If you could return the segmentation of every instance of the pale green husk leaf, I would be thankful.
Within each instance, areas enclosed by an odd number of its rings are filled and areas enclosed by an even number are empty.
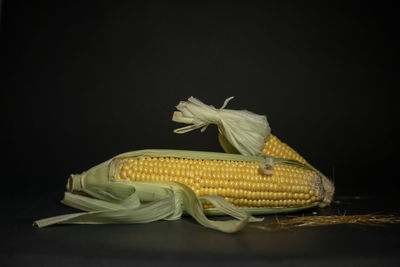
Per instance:
[[[244,220],[248,217],[250,213],[242,209],[239,209],[235,206],[221,197],[216,195],[208,195],[210,196],[206,196],[200,197],[200,200],[206,200],[208,201],[215,206],[215,209],[222,213],[229,215],[239,220]],[[258,222],[263,221],[263,218],[256,218],[250,215],[249,222]]]
[[[228,141],[243,155],[259,155],[265,141],[270,135],[271,130],[265,115],[259,115],[246,110],[237,110],[225,109],[228,103],[233,97],[227,98],[222,107],[218,109],[213,106],[205,104],[198,99],[191,97],[186,101],[181,101],[176,107],[178,111],[174,112],[172,120],[176,122],[188,124],[190,125],[181,128],[175,129],[174,132],[180,134],[195,130],[200,128],[202,132],[211,124],[217,125],[220,133],[225,136]]]

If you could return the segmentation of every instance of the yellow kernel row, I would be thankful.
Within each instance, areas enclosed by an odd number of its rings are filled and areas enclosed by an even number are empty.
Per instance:
[[[217,195],[231,197],[239,198],[256,199],[293,199],[291,198],[298,199],[309,199],[313,197],[317,198],[320,196],[315,195],[315,191],[311,190],[306,193],[295,193],[284,191],[275,192],[267,191],[249,191],[241,189],[221,188],[206,188],[200,187],[202,188],[195,188],[194,190],[196,194],[200,196],[211,195]]]
[[[314,202],[311,200],[298,200],[300,199],[294,200],[255,200],[247,199],[239,198],[241,199],[235,198],[230,198],[226,197],[225,199],[235,205],[239,207],[259,208],[266,207],[272,208],[283,207],[298,207],[311,205]],[[207,201],[203,201],[203,208],[212,208],[214,207],[211,203]]]
[[[220,181],[220,183],[226,180],[237,180],[253,182],[272,182],[285,184],[302,185],[306,185],[312,181],[313,176],[311,171],[291,166],[282,166],[279,164],[276,165],[274,175],[264,175],[259,172],[257,163],[251,167],[256,174],[247,174],[243,171],[234,170],[226,174],[222,173],[217,170],[213,172],[200,170],[196,169],[192,170],[189,169],[185,170],[175,169],[167,167],[156,167],[136,166],[134,162],[141,161],[146,161],[143,159],[137,160],[129,161],[120,165],[120,177],[124,179],[127,177],[131,177],[133,173],[157,174],[160,175],[183,176],[194,178],[208,179],[212,181]],[[200,164],[207,161],[198,160]],[[299,176],[303,179],[298,179]],[[150,158],[149,160],[155,160]]]
[[[244,207],[297,207],[301,206],[310,205],[312,204],[312,200],[298,200],[300,199],[294,200],[264,200],[266,199],[260,200],[254,200],[244,199],[240,198],[242,199],[233,199],[229,200],[231,203],[237,206]]]

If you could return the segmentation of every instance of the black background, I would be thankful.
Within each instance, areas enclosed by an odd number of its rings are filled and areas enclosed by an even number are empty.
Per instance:
[[[247,109],[260,114],[266,114],[274,134],[292,146],[329,177],[334,171],[338,194],[364,194],[385,193],[395,181],[397,138],[396,126],[397,122],[395,90],[398,84],[398,19],[390,2],[284,2],[204,2],[98,1],[94,2],[66,1],[4,1],[2,16],[3,72],[1,107],[5,118],[2,134],[11,158],[19,157],[22,153],[30,158],[21,169],[19,160],[11,162],[21,176],[27,177],[35,173],[52,173],[40,186],[57,191],[70,173],[80,172],[121,152],[147,148],[169,148],[220,151],[216,127],[210,127],[205,133],[195,132],[177,136],[171,131],[181,125],[170,121],[176,104],[192,95],[219,108],[226,97],[235,96],[227,108]],[[35,187],[38,182],[27,178],[23,181]]]
[[[148,148],[163,148],[220,151],[215,125],[202,134],[198,131],[179,136],[171,131],[182,125],[170,121],[176,104],[192,95],[219,108],[228,96],[235,96],[227,108],[246,109],[261,114],[266,114],[273,133],[293,147],[321,171],[335,180],[337,195],[393,195],[397,193],[398,165],[397,99],[394,92],[398,87],[398,12],[392,2],[382,1],[181,1],[3,1],[2,6],[1,29],[1,111],[3,115],[1,138],[3,145],[3,185],[12,188],[2,192],[2,196],[18,205],[31,201],[44,201],[48,207],[24,210],[24,218],[53,215],[48,210],[57,210],[68,174],[81,172],[122,152]]]

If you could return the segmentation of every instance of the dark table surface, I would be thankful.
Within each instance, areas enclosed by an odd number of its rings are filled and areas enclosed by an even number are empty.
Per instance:
[[[375,227],[343,225],[316,227],[304,227],[291,230],[270,231],[260,230],[256,226],[275,221],[275,216],[268,216],[263,223],[250,224],[241,232],[234,234],[226,234],[204,228],[189,217],[176,221],[161,221],[147,224],[133,225],[62,225],[39,229],[32,226],[32,221],[36,219],[75,211],[56,202],[49,202],[47,197],[43,196],[24,202],[14,202],[14,206],[5,208],[8,220],[3,219],[1,228],[2,236],[0,259],[0,266],[121,266],[189,264],[194,265],[262,265],[269,264],[283,266],[301,265],[310,266],[342,265],[347,266],[400,266],[400,225]],[[328,208],[307,211],[305,215],[316,214],[320,215],[355,214],[365,214],[373,212],[394,213],[399,210],[392,199],[377,197],[353,198],[337,197],[338,201]],[[278,219],[283,220],[288,215],[280,215]],[[294,214],[300,216],[304,213]]]

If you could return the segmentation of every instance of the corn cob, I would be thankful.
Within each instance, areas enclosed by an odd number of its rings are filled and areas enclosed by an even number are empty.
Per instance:
[[[260,164],[264,159],[259,157],[235,155],[207,152],[188,152],[184,153],[175,151],[177,153],[167,154],[160,152],[153,155],[134,157],[120,157],[114,160],[112,178],[118,180],[127,180],[135,182],[165,182],[172,181],[184,184],[193,190],[199,197],[207,195],[218,195],[238,207],[249,208],[276,208],[299,207],[314,205],[324,206],[330,203],[333,193],[333,185],[329,180],[313,169],[299,163],[295,165],[284,163],[277,163],[274,167],[274,172],[271,176],[260,172]],[[205,203],[204,208],[213,208],[211,204]]]

